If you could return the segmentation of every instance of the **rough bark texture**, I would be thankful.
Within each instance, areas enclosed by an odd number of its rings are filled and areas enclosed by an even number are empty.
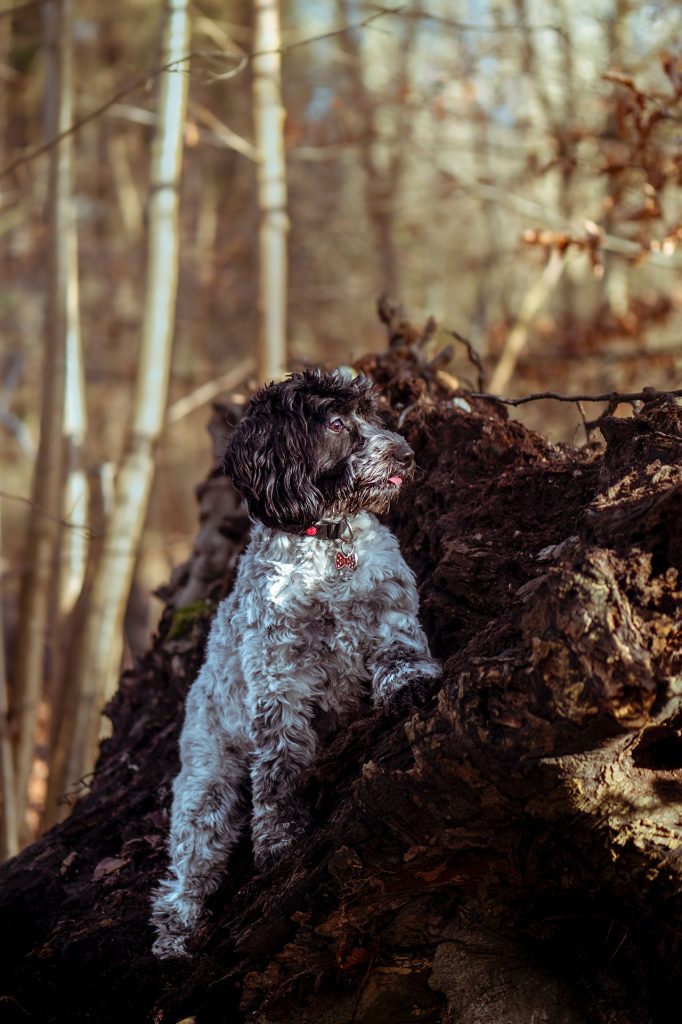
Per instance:
[[[167,815],[184,695],[198,666],[212,605],[228,588],[249,525],[229,484],[215,472],[199,490],[202,525],[195,555],[166,589],[168,604],[154,648],[123,681],[109,709],[115,733],[104,745],[92,787],[68,819],[3,868],[0,907],[6,944],[0,990],[2,1019],[104,1022],[248,1021],[317,1024],[428,1022],[467,1024],[651,1024],[679,1019],[681,963],[682,630],[681,621],[682,409],[666,398],[649,403],[633,419],[604,421],[605,449],[556,447],[508,419],[500,406],[453,393],[424,363],[418,341],[393,318],[390,354],[365,360],[415,451],[423,476],[402,498],[391,523],[420,582],[424,624],[445,667],[445,683],[429,705],[400,720],[365,719],[323,753],[302,787],[314,809],[315,831],[296,853],[265,875],[255,875],[247,842],[240,847],[189,964],[159,967],[149,954],[148,895],[163,866]]]

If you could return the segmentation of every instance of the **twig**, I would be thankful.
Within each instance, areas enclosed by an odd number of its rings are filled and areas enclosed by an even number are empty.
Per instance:
[[[406,4],[393,8],[381,8],[359,22],[347,24],[314,37],[309,37],[298,40],[281,47],[279,52],[286,53],[310,43],[329,39],[346,33],[350,30],[365,28],[378,19],[388,15],[402,14],[405,10]],[[256,56],[260,56],[269,51],[263,51],[263,53],[254,53],[249,55],[250,59]]]
[[[437,331],[437,319],[432,315],[428,317],[428,318],[420,336],[417,342],[417,346],[421,348],[427,345],[434,337]]]
[[[166,418],[167,423],[175,423],[196,409],[212,400],[222,393],[229,391],[241,384],[256,372],[256,361],[252,358],[247,358],[239,363],[236,367],[214,380],[205,383],[195,390],[172,404],[168,408]]]
[[[28,149],[0,170],[0,179],[10,174],[23,165],[43,155],[57,145],[66,137],[75,133],[107,111],[121,100],[153,81],[167,71],[180,70],[179,66],[185,64],[195,57],[206,57],[206,51],[192,51],[181,57],[149,70],[118,91],[106,101],[73,123],[64,131],[56,135],[37,146]],[[216,82],[235,75],[244,69],[254,58],[272,52],[287,53],[302,46],[343,34],[350,29],[358,29],[366,27],[379,18],[391,14],[401,13],[401,7],[378,11],[359,22],[323,34],[297,40],[276,50],[247,53],[241,59],[237,55],[219,54],[223,58],[228,58],[237,61],[237,67],[221,75],[211,75],[211,81]]]
[[[460,166],[454,168],[446,165],[442,159],[437,159],[438,170],[468,192],[483,201],[500,205],[509,209],[525,218],[530,217],[541,220],[544,224],[553,224],[557,229],[566,231],[573,235],[579,235],[585,228],[584,222],[579,225],[546,207],[541,203],[518,194],[505,187],[480,180],[476,175],[468,172]],[[655,251],[633,240],[623,238],[605,232],[600,238],[600,245],[603,250],[610,251],[627,259],[637,261],[645,256],[648,262],[654,265],[674,270],[678,267],[674,255]]]
[[[552,23],[529,25],[522,24],[488,25],[466,22],[449,18],[425,11],[400,8],[392,10],[377,4],[371,4],[372,8],[381,13],[397,14],[407,19],[420,19],[466,32],[495,33],[516,32],[540,32],[551,31],[564,36],[564,29],[560,26]]]
[[[468,357],[471,363],[477,367],[477,386],[482,393],[485,383],[485,371],[480,357],[469,340],[454,329],[448,329],[448,333],[457,341],[464,345],[467,349]]]
[[[588,422],[582,402],[578,400],[575,403],[581,418],[586,437],[586,441],[589,445],[591,439],[592,425]]]
[[[100,533],[92,529],[85,524],[72,522],[66,518],[61,517],[53,514],[43,507],[39,505],[30,498],[25,496],[14,494],[0,490],[0,499],[4,499],[19,502],[27,505],[43,516],[69,529],[82,532],[83,536],[87,537],[91,539],[99,537]]]
[[[117,91],[113,96],[90,112],[74,122],[66,129],[39,145],[26,150],[11,162],[0,170],[0,179],[10,174],[23,165],[43,155],[59,144],[63,139],[75,133],[104,113],[124,98],[155,79],[165,72],[169,71],[190,60],[195,54],[189,53],[182,58],[170,61],[159,67],[146,72],[125,87]]]
[[[585,402],[602,402],[631,403],[637,401],[648,403],[662,396],[682,397],[682,389],[660,391],[652,387],[645,387],[642,391],[634,393],[622,393],[613,391],[597,395],[563,395],[552,391],[540,392],[518,398],[505,398],[493,393],[479,392],[472,392],[469,397],[492,400],[515,407],[533,401],[548,399],[553,400],[572,403]]]
[[[190,98],[188,102],[190,109],[199,121],[204,123],[221,145],[230,148],[251,160],[257,162],[260,158],[257,148],[249,141],[241,137],[220,120],[205,106]]]
[[[536,393],[518,398],[505,398],[488,392],[471,393],[468,397],[487,399],[515,407],[534,401],[547,399],[576,404],[586,436],[586,443],[590,443],[593,431],[600,426],[600,422],[613,415],[619,403],[629,403],[634,407],[639,403],[650,403],[662,397],[682,397],[682,389],[661,391],[651,387],[645,387],[641,392],[633,393],[610,392],[597,395],[563,395],[552,391]],[[606,407],[593,419],[587,419],[582,402],[607,402]],[[681,441],[677,436],[672,440]]]

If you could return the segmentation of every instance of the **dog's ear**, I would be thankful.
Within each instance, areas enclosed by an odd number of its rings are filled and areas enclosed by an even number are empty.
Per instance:
[[[304,525],[315,522],[322,514],[324,504],[322,495],[314,483],[313,474],[316,447],[314,438],[298,416],[263,400],[253,403],[228,444],[223,461],[223,468],[246,501],[251,515],[258,520],[272,527],[295,524]]]

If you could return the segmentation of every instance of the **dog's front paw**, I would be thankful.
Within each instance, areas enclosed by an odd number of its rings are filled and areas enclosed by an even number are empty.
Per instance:
[[[253,837],[253,848],[255,865],[259,871],[265,871],[289,853],[300,841],[307,832],[309,823],[307,817],[301,814],[294,820],[270,824],[269,828],[261,829]]]
[[[399,717],[415,707],[420,707],[426,704],[430,698],[439,679],[438,675],[437,676],[419,677],[409,680],[401,687],[386,694],[383,701],[383,712],[386,717],[395,716]]]
[[[151,950],[158,959],[184,958],[190,956],[186,944],[195,931],[201,917],[204,902],[201,897],[189,893],[182,887],[177,879],[171,876],[162,880],[152,897],[152,922],[156,930],[157,936]]]
[[[176,959],[187,959],[190,955],[187,946],[187,936],[164,931],[160,931],[157,938],[152,946],[152,953],[159,959],[165,960]]]

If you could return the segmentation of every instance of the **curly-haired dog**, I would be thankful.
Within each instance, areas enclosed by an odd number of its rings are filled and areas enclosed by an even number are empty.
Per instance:
[[[175,781],[169,843],[170,867],[153,898],[153,919],[158,934],[153,950],[159,957],[186,956],[186,941],[198,922],[206,896],[216,889],[245,819],[244,789],[250,775],[253,806],[251,828],[256,865],[263,868],[292,846],[305,829],[306,814],[294,794],[296,782],[315,757],[321,722],[340,728],[357,714],[364,698],[387,710],[406,708],[423,699],[440,673],[418,621],[418,598],[413,574],[402,558],[395,537],[374,515],[385,512],[414,468],[413,453],[402,437],[380,426],[373,386],[367,378],[308,371],[262,389],[253,399],[226,452],[224,467],[247,502],[254,525],[250,544],[241,559],[234,590],[218,609],[210,632],[204,665],[189,693],[180,744],[182,768]]]

